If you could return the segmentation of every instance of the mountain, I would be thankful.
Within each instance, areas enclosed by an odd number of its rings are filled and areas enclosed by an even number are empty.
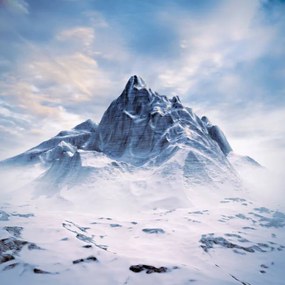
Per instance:
[[[189,108],[183,106],[178,96],[169,99],[165,96],[152,92],[141,78],[133,75],[129,80],[122,94],[115,100],[111,104],[104,114],[97,130],[96,135],[92,136],[87,143],[86,148],[102,152],[115,159],[139,166],[151,163],[151,164],[158,165],[172,157],[175,152],[185,147],[192,151],[195,157],[200,158],[200,151],[207,157],[209,164],[213,156],[222,162],[228,150],[223,153],[224,148],[218,147],[225,142],[228,144],[225,137],[219,129],[219,137],[215,131],[208,132],[215,127],[210,128]]]
[[[150,285],[154,284],[171,285],[201,284],[206,285],[225,285],[284,284],[285,220],[285,207],[281,198],[276,202],[269,201],[276,193],[276,184],[265,169],[250,157],[236,154],[222,130],[205,116],[199,117],[176,96],[172,98],[153,92],[139,76],[132,76],[120,96],[110,104],[98,125],[90,119],[67,131],[62,131],[52,138],[25,152],[0,163],[0,284],[23,285],[53,284],[60,285],[96,284],[109,285]]]
[[[62,131],[56,136],[21,154],[1,162],[2,167],[10,165],[26,166],[32,164],[41,164],[49,168],[44,176],[57,181],[62,181],[68,171],[70,177],[86,170],[82,165],[81,158],[91,151],[95,155],[101,154],[107,157],[118,165],[124,165],[134,169],[154,167],[154,169],[161,168],[178,167],[182,172],[182,179],[191,184],[216,183],[223,183],[227,181],[239,184],[239,178],[233,166],[227,158],[232,149],[223,132],[218,126],[212,125],[207,117],[199,118],[192,109],[183,105],[177,95],[170,99],[166,96],[161,95],[149,89],[143,79],[134,74],[129,80],[120,96],[112,102],[104,114],[98,126],[92,120],[88,120],[78,125],[69,131]],[[77,167],[73,167],[75,158]],[[253,165],[258,165],[253,159]],[[69,160],[74,162],[67,164]],[[114,167],[114,163],[108,167]],[[54,176],[50,175],[53,170]],[[175,157],[179,157],[178,161]]]

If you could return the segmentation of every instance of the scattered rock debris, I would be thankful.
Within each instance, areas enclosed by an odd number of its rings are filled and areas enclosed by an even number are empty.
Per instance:
[[[93,256],[88,256],[90,257],[78,259],[73,261],[72,263],[75,264],[77,264],[85,262],[97,262],[98,260],[97,258]]]

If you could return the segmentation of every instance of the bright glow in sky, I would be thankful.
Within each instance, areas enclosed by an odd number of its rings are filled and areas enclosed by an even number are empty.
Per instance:
[[[222,128],[236,151],[243,154],[248,154],[267,166],[278,165],[282,171],[285,155],[285,2],[280,0],[198,0],[59,0],[0,0],[0,160],[32,147],[62,130],[71,128],[85,119],[91,118],[98,122],[111,101],[120,95],[129,77],[134,74],[141,75],[152,89],[170,96],[179,95],[183,103],[191,107],[200,115],[205,114]]]

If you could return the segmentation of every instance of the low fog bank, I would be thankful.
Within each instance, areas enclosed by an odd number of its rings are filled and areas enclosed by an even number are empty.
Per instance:
[[[235,186],[228,184],[218,186],[208,185],[190,185],[185,182],[182,175],[177,171],[169,174],[169,177],[162,176],[159,171],[151,170],[140,170],[133,172],[117,173],[106,176],[93,175],[75,184],[57,187],[52,181],[39,182],[43,176],[45,169],[38,166],[31,169],[23,168],[12,168],[0,171],[0,178],[1,184],[0,199],[2,206],[6,203],[20,205],[28,204],[46,211],[57,210],[101,213],[106,215],[111,213],[125,215],[139,214],[140,211],[149,210],[156,208],[161,208],[170,210],[178,208],[193,208],[216,207],[224,197],[238,197],[254,201],[257,205],[277,210],[285,211],[284,198],[284,183],[281,175],[264,168],[239,168],[238,172],[243,182],[243,186],[239,189]]]

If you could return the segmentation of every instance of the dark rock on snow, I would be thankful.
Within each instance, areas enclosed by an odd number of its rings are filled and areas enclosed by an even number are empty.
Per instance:
[[[146,271],[147,274],[156,273],[164,273],[168,272],[168,268],[166,267],[156,267],[149,265],[140,264],[138,265],[131,265],[129,269],[134,272],[137,273],[144,271]]]

